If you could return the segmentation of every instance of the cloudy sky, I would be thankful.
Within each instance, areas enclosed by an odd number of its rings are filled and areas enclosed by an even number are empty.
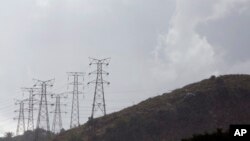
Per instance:
[[[135,104],[146,99],[183,86],[189,83],[201,80],[210,76],[234,73],[249,73],[250,67],[250,39],[250,32],[249,28],[250,22],[250,0],[141,0],[21,0],[0,0],[0,119],[0,133],[11,131],[15,132],[17,121],[13,122],[13,117],[18,115],[13,111],[19,107],[14,105],[15,99],[21,99],[28,96],[19,89],[23,87],[31,87],[34,83],[33,78],[44,80],[55,78],[54,88],[50,91],[58,93],[67,91],[67,72],[82,71],[87,73],[95,69],[88,66],[89,62],[88,57],[101,58],[111,57],[110,67],[104,68],[111,73],[106,79],[112,83],[106,88],[107,109],[110,113]],[[84,97],[81,95],[81,123],[85,123],[89,115],[93,94],[93,86],[84,86]],[[64,118],[64,127],[68,129],[69,113]],[[85,76],[85,84],[93,78]],[[70,105],[70,96],[64,101]],[[68,112],[68,107],[63,109]]]

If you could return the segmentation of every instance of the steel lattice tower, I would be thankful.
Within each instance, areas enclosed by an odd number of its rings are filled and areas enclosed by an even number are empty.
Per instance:
[[[28,113],[28,117],[27,120],[28,118],[27,126],[27,130],[33,131],[34,129],[34,91],[38,89],[34,88],[23,88],[22,87],[23,91],[25,91],[29,92],[29,98],[26,100],[24,101],[28,101],[28,110],[27,108]]]
[[[17,121],[18,119],[18,121],[16,133],[16,135],[20,135],[20,133],[24,133],[25,131],[25,124],[24,109],[24,101],[20,101],[15,104],[19,104],[19,112],[18,110],[19,114]],[[15,112],[17,112],[16,110]]]
[[[90,64],[88,65],[95,65],[97,66],[97,70],[94,71],[89,73],[89,75],[94,74],[96,75],[96,79],[88,83],[88,84],[92,84],[91,83],[95,84],[94,98],[93,101],[92,110],[91,119],[95,118],[94,117],[96,112],[101,111],[104,116],[106,115],[106,107],[104,91],[104,84],[110,84],[109,82],[104,80],[103,77],[103,75],[109,75],[109,73],[103,70],[103,65],[108,66],[110,61],[110,58],[103,59],[99,60],[99,59],[90,58]]]
[[[50,130],[49,119],[48,106],[47,95],[49,95],[47,91],[48,86],[49,87],[52,87],[54,82],[54,79],[50,80],[44,81],[39,80],[35,80],[37,81],[34,87],[39,86],[41,87],[40,99],[39,104],[39,108],[37,120],[36,130],[35,137],[35,141],[37,141],[39,138],[39,129],[44,129],[46,132],[47,137],[49,137],[49,134],[48,134]]]
[[[82,72],[68,72],[68,80],[71,77],[73,77],[73,82],[68,84],[73,85],[73,91],[71,92],[72,96],[71,114],[70,127],[71,128],[78,127],[80,125],[79,114],[79,94],[83,94],[83,92],[80,92],[79,89],[79,85],[83,85],[84,84],[79,81],[82,76],[82,82],[84,78],[84,73]]]
[[[59,133],[63,127],[62,123],[62,119],[61,114],[62,113],[61,110],[61,104],[62,106],[61,102],[61,98],[63,98],[59,95],[56,95],[56,101],[54,105],[55,105],[55,109],[54,112],[51,112],[55,114],[54,115],[52,126],[52,132],[55,133]],[[65,96],[64,98],[66,98]],[[66,113],[65,111],[64,113]]]

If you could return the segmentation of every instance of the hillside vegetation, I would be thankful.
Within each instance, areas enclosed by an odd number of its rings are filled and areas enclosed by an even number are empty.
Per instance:
[[[250,124],[250,75],[224,75],[226,76],[215,77],[213,76],[210,78],[197,83],[191,84],[170,93],[164,93],[163,95],[148,99],[134,106],[125,109],[119,112],[113,113],[101,118],[95,119],[78,128],[67,131],[64,133],[57,136],[53,141],[179,141],[185,138],[191,138],[195,134],[211,133],[215,132],[217,128],[227,130],[230,124]]]
[[[219,129],[217,129],[217,132],[208,134],[209,133],[206,133],[198,135],[193,135],[193,137],[188,139],[184,139],[181,141],[232,141],[232,139],[230,139],[229,131],[225,132],[221,132],[223,131]]]

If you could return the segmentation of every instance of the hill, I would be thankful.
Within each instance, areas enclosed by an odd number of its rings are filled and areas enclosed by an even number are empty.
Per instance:
[[[223,132],[219,129],[218,128],[217,132],[209,134],[207,133],[199,135],[193,135],[193,137],[188,139],[184,139],[181,141],[232,141],[232,139],[230,139],[229,131],[225,132]]]
[[[215,132],[217,128],[227,130],[230,124],[250,124],[250,75],[227,75],[218,77],[212,76],[211,78],[192,84],[186,86],[180,89],[175,90],[169,93],[164,93],[163,95],[148,99],[134,106],[125,109],[119,112],[113,113],[103,117],[92,120],[80,127],[68,131],[57,136],[53,141],[179,141],[184,138],[190,138],[194,134],[202,134],[205,132],[210,133]]]
[[[35,136],[38,135],[38,139],[35,141],[48,141],[52,140],[55,136],[55,134],[51,132],[48,132],[43,129],[37,129],[33,131],[25,131],[25,133],[21,135],[15,136],[13,136],[14,134],[10,132],[6,132],[5,137],[1,137],[0,140],[1,141],[33,141],[35,140]],[[49,138],[47,137],[48,133],[50,135]]]

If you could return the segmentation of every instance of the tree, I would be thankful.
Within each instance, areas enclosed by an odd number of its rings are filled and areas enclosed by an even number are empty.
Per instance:
[[[6,131],[5,136],[6,141],[11,141],[13,137],[14,134],[11,132],[7,132]]]

